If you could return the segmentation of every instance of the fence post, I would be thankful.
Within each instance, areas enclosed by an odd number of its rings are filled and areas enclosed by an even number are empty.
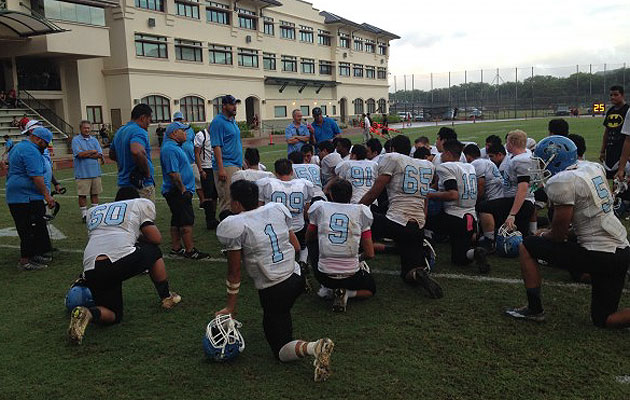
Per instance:
[[[514,114],[514,118],[517,118],[518,100],[518,67],[516,67],[515,70],[515,101]]]

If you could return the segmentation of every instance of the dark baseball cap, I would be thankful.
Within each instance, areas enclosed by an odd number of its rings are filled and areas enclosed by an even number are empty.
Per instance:
[[[234,96],[231,95],[227,95],[222,97],[222,104],[232,104],[232,105],[236,104],[241,103],[241,100],[234,97]]]
[[[312,109],[312,115],[315,116],[322,115],[322,111],[320,107],[316,107]]]

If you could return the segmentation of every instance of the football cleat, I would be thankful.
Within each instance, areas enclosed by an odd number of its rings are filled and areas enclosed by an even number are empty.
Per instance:
[[[53,261],[53,257],[50,255],[35,255],[37,256],[33,256],[30,260],[38,264],[46,265],[51,263]]]
[[[348,295],[347,290],[343,288],[334,289],[333,312],[346,312],[347,307]]]
[[[181,302],[182,299],[181,296],[174,292],[169,292],[169,296],[161,300],[161,304],[162,308],[166,309],[170,309],[174,307],[176,305]]]
[[[478,247],[482,247],[486,250],[488,254],[492,254],[495,253],[496,249],[495,245],[495,241],[488,238],[484,236],[482,236],[478,241],[477,243]]]
[[[172,257],[184,257],[185,255],[185,249],[183,248],[181,248],[178,250],[171,249],[169,253],[169,256]]]
[[[504,224],[499,228],[496,239],[496,252],[498,256],[511,258],[518,257],[519,253],[519,246],[523,240],[522,234],[518,231],[509,232]]]
[[[320,285],[320,287],[317,293],[317,296],[325,300],[331,300],[334,298],[334,294],[333,290],[322,285]]]
[[[48,268],[48,264],[40,264],[29,260],[27,263],[23,264],[19,262],[18,261],[17,268],[22,270],[25,271],[31,271],[40,270]]]
[[[201,252],[195,248],[194,248],[189,252],[184,252],[183,256],[188,259],[194,260],[198,260],[207,259],[211,256],[207,253]]]
[[[68,291],[65,297],[65,304],[66,308],[69,312],[80,306],[89,308],[95,305],[91,291],[88,287],[77,284],[73,284]]]
[[[414,280],[421,286],[425,289],[431,298],[438,299],[443,297],[443,291],[439,284],[435,281],[429,277],[427,271],[421,268],[417,268],[414,273]]]
[[[68,330],[68,338],[70,343],[80,345],[84,337],[86,328],[93,317],[91,313],[87,308],[82,306],[78,306],[72,310],[70,324]]]
[[[314,381],[319,382],[326,381],[330,376],[332,372],[330,368],[331,356],[334,346],[334,342],[328,338],[318,339],[315,349],[315,359],[313,364],[315,368],[314,371]]]
[[[505,314],[511,317],[516,319],[520,319],[529,320],[537,322],[542,322],[545,320],[545,316],[544,311],[536,312],[531,311],[527,306],[523,306],[525,307],[515,308],[509,309],[505,311]]]
[[[490,265],[488,264],[487,259],[488,252],[482,247],[476,247],[474,250],[474,259],[480,273],[485,274],[489,273],[490,269]]]
[[[239,330],[243,325],[234,319],[228,314],[216,315],[216,317],[208,323],[203,340],[203,346],[206,356],[211,360],[219,362],[229,361],[237,357],[245,348],[245,342]]]

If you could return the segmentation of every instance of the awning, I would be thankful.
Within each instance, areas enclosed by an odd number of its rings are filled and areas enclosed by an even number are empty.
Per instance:
[[[6,10],[0,10],[0,39],[16,39],[53,33],[57,33],[66,31],[43,17],[32,15],[16,11]]]
[[[390,39],[401,39],[398,35],[392,33],[381,29],[372,25],[365,23],[360,24],[326,11],[321,11],[319,14],[324,17],[324,24],[339,24],[347,26],[358,30],[376,34],[376,35]]]
[[[296,86],[301,88],[297,91],[300,93],[307,87],[309,86],[317,88],[316,93],[318,93],[324,87],[336,87],[339,83],[335,81],[325,80],[304,79],[296,78],[274,77],[265,77],[265,85],[275,85],[280,86],[279,92],[283,92],[287,86]]]

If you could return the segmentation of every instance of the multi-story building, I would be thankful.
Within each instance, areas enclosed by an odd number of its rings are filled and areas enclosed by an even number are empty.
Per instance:
[[[167,122],[175,110],[182,110],[187,121],[196,122],[210,121],[220,110],[220,97],[228,93],[243,100],[236,120],[261,121],[268,126],[285,124],[293,109],[302,109],[304,114],[310,114],[313,107],[320,106],[325,113],[346,122],[350,116],[367,112],[387,112],[388,87],[387,74],[389,42],[399,37],[369,24],[360,24],[327,12],[314,9],[312,4],[298,0],[31,0],[29,5],[19,0],[0,0],[7,9],[34,16],[41,23],[52,22],[49,35],[40,29],[35,37],[4,40],[1,26],[7,23],[11,11],[0,14],[0,89],[15,86],[47,104],[72,125],[85,118],[97,123],[111,123],[115,128],[125,122],[135,104],[146,102],[154,109],[154,123]]]

